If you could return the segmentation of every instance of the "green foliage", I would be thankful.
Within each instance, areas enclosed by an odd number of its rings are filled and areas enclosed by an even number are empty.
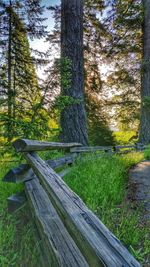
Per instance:
[[[57,66],[59,73],[60,71],[61,83],[61,87],[64,92],[68,89],[70,88],[71,84],[72,77],[72,73],[71,69],[72,67],[72,63],[70,59],[66,57],[62,58],[57,61]]]
[[[132,1],[121,0],[123,1],[117,0],[109,2],[113,2],[112,7],[110,3],[110,8],[107,7],[108,11],[107,17],[106,24],[110,31],[111,36],[107,44],[108,53],[109,59],[112,63],[113,67],[107,80],[106,88],[112,92],[112,97],[113,98],[109,99],[110,111],[114,108],[114,113],[113,117],[116,122],[120,122],[117,125],[121,131],[120,126],[124,126],[128,129],[134,130],[138,130],[140,118],[140,103],[141,99],[140,90],[141,84],[140,69],[140,65],[142,53],[142,37],[141,39],[142,33],[143,13],[141,1],[139,0],[130,2]]]
[[[59,150],[60,151],[56,150],[53,150],[49,151],[42,151],[38,153],[40,157],[41,157],[45,160],[51,159],[55,159],[60,157],[64,155],[64,151],[62,150],[63,151]]]
[[[59,109],[60,112],[68,106],[78,104],[82,103],[81,102],[81,100],[74,98],[70,96],[65,95],[61,95],[57,97],[55,103],[55,107]]]
[[[145,96],[143,99],[143,106],[147,108],[148,109],[150,109],[150,96]]]
[[[90,124],[89,127],[88,135],[89,133],[89,143],[92,145],[113,145],[114,141],[111,130],[109,128],[106,123],[105,125],[104,122],[99,120],[96,121],[94,117],[93,120]]]
[[[150,243],[148,237],[149,230],[149,226],[144,225],[144,228],[140,221],[140,210],[133,211],[124,200],[126,196],[127,177],[128,169],[137,163],[143,160],[143,153],[131,153],[121,157],[116,155],[112,157],[106,155],[100,158],[94,156],[86,156],[84,162],[78,161],[73,167],[71,172],[65,176],[65,180],[70,187],[79,195],[88,206],[90,208],[94,211],[107,226],[128,248],[135,257],[142,262],[150,253]]]
[[[150,145],[148,145],[146,149],[144,151],[144,155],[145,159],[150,160]]]
[[[10,33],[11,41],[11,93],[8,94],[9,105],[7,106],[7,101],[4,101],[3,106],[0,113],[0,118],[2,123],[1,134],[8,137],[9,141],[15,137],[35,138],[39,139],[46,135],[49,130],[48,124],[49,116],[47,110],[44,106],[43,97],[40,86],[39,86],[35,67],[33,58],[31,54],[27,32],[25,24],[23,23],[18,14],[11,8],[12,24],[12,32]],[[3,71],[0,72],[1,77],[3,77],[2,81],[5,83],[5,89],[7,93],[9,92],[8,88],[7,67],[8,69],[7,55],[4,60]],[[9,108],[12,112],[7,112]]]
[[[74,97],[73,97],[68,93],[71,85],[72,78],[72,74],[71,67],[72,69],[72,64],[71,60],[66,57],[65,58],[57,59],[54,64],[54,69],[55,67],[58,77],[58,79],[60,79],[61,90],[61,94],[55,97],[55,101],[54,108],[58,110],[59,116],[63,109],[64,110],[67,106],[71,105],[80,104],[81,102],[81,100]]]
[[[113,132],[113,135],[115,143],[121,145],[132,144],[136,142],[138,137],[137,138],[137,133],[133,131],[115,131],[117,132]]]

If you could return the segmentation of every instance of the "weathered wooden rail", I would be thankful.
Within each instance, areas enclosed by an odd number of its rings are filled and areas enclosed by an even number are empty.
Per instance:
[[[115,152],[115,147],[95,147],[97,148],[84,147],[80,144],[74,143],[69,144],[57,143],[41,142],[23,139],[25,140],[17,140],[14,144],[15,149],[23,154],[24,158],[27,160],[27,164],[22,165],[12,170],[4,177],[4,181],[13,182],[24,182],[26,195],[34,217],[42,242],[45,251],[48,259],[48,267],[62,266],[65,267],[87,267],[85,266],[94,267],[102,266],[113,267],[140,267],[140,265],[122,244],[86,206],[83,202],[66,184],[54,170],[55,168],[66,165],[73,164],[80,153],[101,150],[109,152]],[[45,161],[40,158],[35,152],[44,150],[45,149],[62,149],[69,150],[70,154],[58,159]],[[9,207],[13,201],[14,207],[17,203],[17,208],[24,204],[24,196],[20,195],[19,204],[16,197],[9,198]]]

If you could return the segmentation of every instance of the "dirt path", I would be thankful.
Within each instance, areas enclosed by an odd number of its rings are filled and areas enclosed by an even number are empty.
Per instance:
[[[150,161],[143,161],[135,166],[134,168],[130,170],[129,175],[129,191],[128,198],[134,203],[139,206],[143,206],[144,208],[144,214],[145,218],[150,219]]]

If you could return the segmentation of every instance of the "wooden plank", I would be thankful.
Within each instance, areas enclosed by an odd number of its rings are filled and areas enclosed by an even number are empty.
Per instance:
[[[88,152],[104,151],[107,152],[107,151],[111,151],[112,149],[112,147],[110,146],[104,147],[100,146],[90,147],[86,146],[88,147],[83,147],[83,146],[81,147],[75,147],[70,149],[70,152],[73,153],[79,153],[83,152],[81,153],[85,152],[83,153]]]
[[[20,165],[19,166],[12,169],[4,176],[3,181],[4,182],[18,183],[23,182],[34,178],[32,176],[34,175],[33,171],[30,166],[29,164],[22,164]]]
[[[34,174],[32,169],[31,168],[29,164],[21,164],[21,165],[12,169],[4,176],[3,181],[6,182],[19,183],[24,182],[30,180],[34,178]],[[65,156],[54,160],[48,160],[46,161],[49,166],[54,169],[60,167],[64,166],[65,165],[71,165],[75,160],[77,156],[77,154],[69,154]]]
[[[21,193],[18,193],[7,198],[7,202],[8,212],[11,213],[17,212],[19,210],[26,204],[26,200],[25,193],[23,192],[19,192]]]
[[[126,148],[135,148],[135,145],[118,145],[114,147],[114,150],[118,150]]]
[[[13,145],[17,152],[24,151],[42,151],[47,150],[62,149],[66,149],[74,147],[82,146],[82,144],[78,143],[67,143],[49,142],[44,142],[36,140],[21,139],[17,139],[13,144]]]
[[[24,153],[24,155],[30,165],[31,165],[39,179],[43,187],[47,192],[52,203],[68,231],[73,238],[80,249],[86,260],[91,267],[105,266],[110,267],[119,267],[123,266],[130,267],[139,267],[140,265],[128,251],[121,243],[104,225],[85,205],[79,197],[73,192],[69,188],[54,170],[49,167],[43,160],[33,153]]]
[[[37,267],[47,267],[49,266],[48,259],[48,254],[47,256],[46,251],[43,244],[42,245],[42,240],[40,236],[39,231],[36,226],[34,218],[34,214],[31,208],[29,207],[31,206],[27,206],[27,210],[26,208],[25,212],[29,213],[30,222],[32,219],[32,225],[33,223],[32,227],[34,227],[32,235],[33,237],[33,242],[34,242],[33,246],[36,246],[36,250],[38,258],[38,263]]]
[[[135,143],[135,145],[136,149],[140,151],[144,150],[147,146],[141,143]]]
[[[59,217],[53,206],[46,193],[42,187],[39,183],[38,179],[34,179],[25,183],[25,187],[27,198],[29,199],[29,203],[32,210],[32,214],[34,215],[35,221],[41,237],[42,243],[45,249],[46,254],[48,258],[48,265],[45,266],[54,267],[60,266],[65,267],[87,267],[89,266],[78,248],[66,229]]]

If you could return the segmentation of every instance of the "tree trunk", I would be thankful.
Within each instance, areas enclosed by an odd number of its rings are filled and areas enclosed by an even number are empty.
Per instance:
[[[12,137],[12,119],[12,87],[12,50],[11,52],[12,44],[12,5],[11,0],[10,0],[9,9],[9,30],[8,47],[8,98],[7,102],[8,108],[8,114],[7,131],[7,135],[8,141],[11,141]]]
[[[61,114],[61,126],[62,130],[61,137],[64,142],[79,142],[83,144],[83,145],[87,145],[87,138],[86,117],[84,101],[84,85],[83,62],[83,0],[62,0],[62,5],[61,12],[62,10],[61,27],[61,55],[62,61],[65,59],[69,60],[70,64],[70,70],[71,74],[69,87],[65,88],[62,82],[62,95],[68,97],[71,101],[63,110]]]
[[[141,117],[140,130],[140,134],[139,141],[146,144],[150,142],[150,1],[148,0],[143,0],[144,15],[143,34],[143,64],[141,82],[141,103],[142,101],[141,108]]]

